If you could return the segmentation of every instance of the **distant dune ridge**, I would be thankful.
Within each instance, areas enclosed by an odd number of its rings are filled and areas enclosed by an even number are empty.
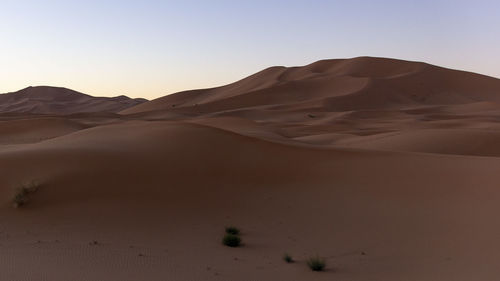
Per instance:
[[[127,108],[137,105],[146,101],[145,99],[132,99],[125,96],[111,97],[95,97],[71,90],[66,88],[42,86],[36,87],[29,87],[16,92],[0,94],[0,113],[22,113],[45,114],[65,114],[87,112],[118,112]]]
[[[43,280],[60,281],[117,280],[124,281],[147,280],[240,280],[323,280],[378,281],[415,280],[438,281],[496,281],[500,275],[500,225],[498,218],[500,211],[500,79],[444,68],[423,63],[371,57],[321,61],[300,67],[271,67],[227,86],[181,92],[149,101],[124,97],[96,98],[64,88],[35,87],[0,96],[0,244],[3,260],[0,266],[1,280]],[[241,229],[242,247],[230,248],[221,244],[224,227],[233,225]],[[326,272],[317,273],[306,267],[307,259],[316,256],[326,259]],[[37,186],[36,191],[23,193],[23,206],[15,209],[12,203],[26,183]],[[288,252],[295,262],[287,263],[281,259]]]

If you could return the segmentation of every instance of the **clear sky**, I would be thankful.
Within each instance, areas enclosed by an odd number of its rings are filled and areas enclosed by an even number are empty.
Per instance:
[[[64,86],[96,96],[112,96],[124,94],[134,97],[154,98],[182,90],[218,86],[232,82],[269,66],[278,65],[292,66],[308,64],[320,59],[353,57],[367,55],[424,61],[443,66],[462,69],[500,77],[500,1],[474,0],[398,0],[264,0],[241,1],[237,0],[128,1],[100,0],[0,0],[0,92],[14,91],[32,85]]]

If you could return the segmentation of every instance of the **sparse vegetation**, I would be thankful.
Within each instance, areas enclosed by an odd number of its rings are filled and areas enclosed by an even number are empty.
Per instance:
[[[228,234],[238,235],[240,234],[240,230],[237,227],[233,226],[228,226],[225,228],[225,232]]]
[[[316,257],[312,257],[307,260],[307,264],[311,270],[316,271],[323,271],[326,265],[326,260],[318,256],[314,256]]]
[[[33,181],[33,182],[26,183],[17,189],[14,195],[13,200],[14,207],[18,208],[27,204],[29,200],[29,195],[37,191],[39,187],[39,184]]]
[[[222,243],[227,246],[232,247],[237,247],[241,245],[241,238],[237,235],[227,233],[223,238]]]
[[[294,262],[293,258],[290,254],[286,253],[285,253],[283,257],[283,260],[288,263],[292,263]]]

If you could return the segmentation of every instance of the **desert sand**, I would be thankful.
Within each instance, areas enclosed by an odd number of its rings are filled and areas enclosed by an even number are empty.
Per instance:
[[[424,63],[372,57],[321,61],[300,67],[271,67],[227,86],[181,92],[150,101],[133,99],[95,98],[63,88],[36,87],[0,96],[0,280],[330,280],[359,281],[364,280],[491,281],[500,279],[500,203],[500,80],[473,73],[442,68]],[[243,245],[234,249],[221,244],[221,239],[228,224],[241,228]],[[27,183],[36,184],[37,190],[29,194],[25,205],[14,209],[13,199],[19,187]],[[326,259],[326,271],[313,273],[306,265],[307,258],[318,255]],[[284,253],[292,254],[295,263],[285,263],[282,258]]]

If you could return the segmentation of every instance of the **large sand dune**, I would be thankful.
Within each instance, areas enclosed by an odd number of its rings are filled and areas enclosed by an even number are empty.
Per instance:
[[[240,110],[250,108],[260,107],[264,109],[277,110],[289,109],[339,111],[371,109],[399,109],[417,106],[443,104],[462,104],[481,101],[499,102],[498,90],[500,86],[500,80],[471,73],[446,69],[422,63],[365,57],[346,60],[331,60],[321,61],[302,67],[272,67],[242,80],[226,86],[212,89],[189,91],[163,97],[122,111],[125,114],[162,110],[170,110],[174,107],[202,113]]]
[[[227,86],[211,89],[183,92],[140,104],[115,114],[108,112],[37,115],[19,112],[0,115],[0,248],[2,260],[0,280],[412,280],[444,281],[497,280],[500,276],[500,227],[495,214],[500,213],[499,168],[500,81],[494,78],[413,62],[364,57],[347,60],[322,61],[303,67],[274,67]],[[232,224],[241,227],[244,244],[241,248],[228,248],[221,244],[224,226]],[[24,182],[37,182],[39,187],[24,207],[12,208],[12,196]],[[317,254],[327,259],[327,271],[320,273],[310,272],[305,263],[306,258]],[[281,259],[286,251],[298,261],[289,265]]]

